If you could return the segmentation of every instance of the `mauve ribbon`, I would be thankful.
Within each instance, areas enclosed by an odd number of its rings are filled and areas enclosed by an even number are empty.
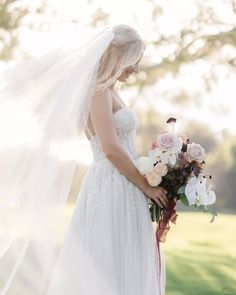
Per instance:
[[[160,220],[158,221],[156,231],[157,250],[159,263],[159,285],[161,289],[162,282],[161,284],[161,279],[162,281],[161,272],[161,263],[160,246],[160,242],[165,242],[167,233],[168,232],[170,228],[169,221],[170,221],[175,224],[176,224],[176,220],[178,215],[176,214],[175,205],[176,207],[176,202],[174,198],[170,198],[168,202],[168,206],[165,208],[162,216]],[[162,294],[162,290],[160,289],[160,295]]]
[[[162,284],[161,280],[162,281],[161,266],[161,261],[160,248],[159,241],[157,238],[157,250],[159,265],[158,280],[159,291],[159,295],[162,295],[162,290],[161,288]]]
[[[166,235],[170,228],[169,221],[170,221],[175,224],[176,224],[176,220],[178,215],[176,214],[175,205],[176,207],[176,202],[174,198],[175,197],[173,197],[168,200],[168,205],[164,210],[163,214],[158,222],[156,231],[156,235],[157,241],[164,242],[166,241]]]

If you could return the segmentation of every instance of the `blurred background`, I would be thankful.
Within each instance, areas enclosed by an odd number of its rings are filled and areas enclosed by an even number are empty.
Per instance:
[[[236,0],[121,0],[117,1],[113,0],[49,0],[45,1],[27,0],[0,0],[0,67],[6,67],[23,59],[39,55],[73,39],[76,33],[79,43],[89,38],[91,34],[105,26],[125,23],[135,27],[140,33],[146,44],[146,49],[138,75],[130,77],[125,86],[120,89],[120,94],[129,107],[136,111],[141,122],[137,135],[137,149],[140,156],[146,154],[160,131],[168,130],[169,126],[165,123],[169,117],[176,117],[175,132],[185,133],[192,142],[200,143],[206,150],[207,173],[212,174],[212,184],[217,196],[217,201],[214,206],[218,214],[215,223],[209,224],[210,217],[203,213],[185,212],[186,208],[178,205],[179,214],[176,225],[172,225],[163,248],[166,255],[167,269],[167,295],[236,294],[236,252],[235,248],[236,238],[236,200],[235,196],[236,184]],[[73,209],[73,202],[78,195],[82,177],[92,161],[91,152],[87,141],[78,154],[77,148],[69,157],[74,157],[83,164],[76,174],[71,191],[71,206],[68,210],[68,220]]]

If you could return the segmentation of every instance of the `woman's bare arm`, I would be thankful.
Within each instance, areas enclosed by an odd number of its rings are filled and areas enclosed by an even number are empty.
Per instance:
[[[115,167],[132,182],[144,192],[148,196],[153,199],[161,206],[162,204],[167,205],[167,198],[165,195],[165,190],[160,187],[158,188],[151,187],[144,176],[140,174],[138,170],[135,166],[133,162],[127,153],[119,143],[115,125],[114,120],[112,106],[112,98],[108,90],[106,90],[102,93],[93,96],[90,112],[90,114],[94,129],[99,140],[103,151],[106,156]]]

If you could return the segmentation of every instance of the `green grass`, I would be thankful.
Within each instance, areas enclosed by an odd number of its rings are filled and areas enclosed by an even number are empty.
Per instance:
[[[167,277],[166,278],[166,295],[236,295],[236,217],[232,215],[219,214],[214,223],[209,224],[210,216],[203,213],[194,213],[178,212],[179,215],[177,219],[176,225],[171,223],[171,228],[167,235],[166,243],[161,243],[162,248],[165,256]]]

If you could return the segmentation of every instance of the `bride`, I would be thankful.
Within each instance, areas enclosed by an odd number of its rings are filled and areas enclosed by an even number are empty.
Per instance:
[[[135,146],[135,138],[140,122],[136,113],[126,106],[116,89],[116,81],[125,82],[129,75],[137,73],[144,49],[144,44],[137,31],[128,25],[118,25],[111,28],[107,28],[86,44],[82,51],[61,51],[43,58],[38,64],[40,69],[29,63],[22,65],[29,70],[29,78],[32,82],[31,86],[38,89],[32,102],[32,92],[27,98],[27,91],[17,89],[18,97],[25,109],[30,110],[31,114],[43,120],[40,129],[44,135],[37,158],[33,151],[30,158],[26,151],[16,150],[13,167],[8,161],[8,171],[11,176],[21,173],[24,177],[19,186],[28,195],[24,200],[24,213],[20,210],[22,224],[33,227],[26,232],[25,243],[12,246],[10,238],[1,249],[2,258],[7,268],[0,268],[0,295],[10,294],[35,295],[39,294],[54,295],[165,295],[165,261],[159,245],[156,240],[148,206],[147,197],[152,198],[160,207],[167,206],[166,191],[160,187],[151,187],[145,177],[139,173],[135,165],[137,154]],[[72,178],[75,166],[70,163],[63,167],[48,151],[52,143],[59,142],[63,146],[64,140],[74,133],[75,124],[79,135],[83,133],[89,141],[93,156],[93,162],[84,176],[71,220],[58,253],[53,256],[55,245],[54,235],[57,230],[58,211],[54,214],[51,208],[56,208],[65,203],[65,196]],[[1,183],[1,193],[15,183],[6,176]],[[15,77],[14,83],[21,87],[20,78],[15,76],[17,69],[13,69],[8,77]],[[15,222],[10,221],[10,232],[19,238]],[[60,170],[60,180],[54,188],[52,182],[57,179]],[[49,84],[49,71],[55,82]],[[39,74],[42,79],[42,73],[46,73],[44,80],[36,79]],[[26,166],[21,161],[27,153]],[[17,172],[12,168],[21,163]],[[49,93],[47,103],[42,100]],[[67,68],[69,73],[58,71]],[[59,147],[58,156],[63,152]],[[9,268],[9,261],[14,263]],[[14,100],[6,94],[6,98]]]

